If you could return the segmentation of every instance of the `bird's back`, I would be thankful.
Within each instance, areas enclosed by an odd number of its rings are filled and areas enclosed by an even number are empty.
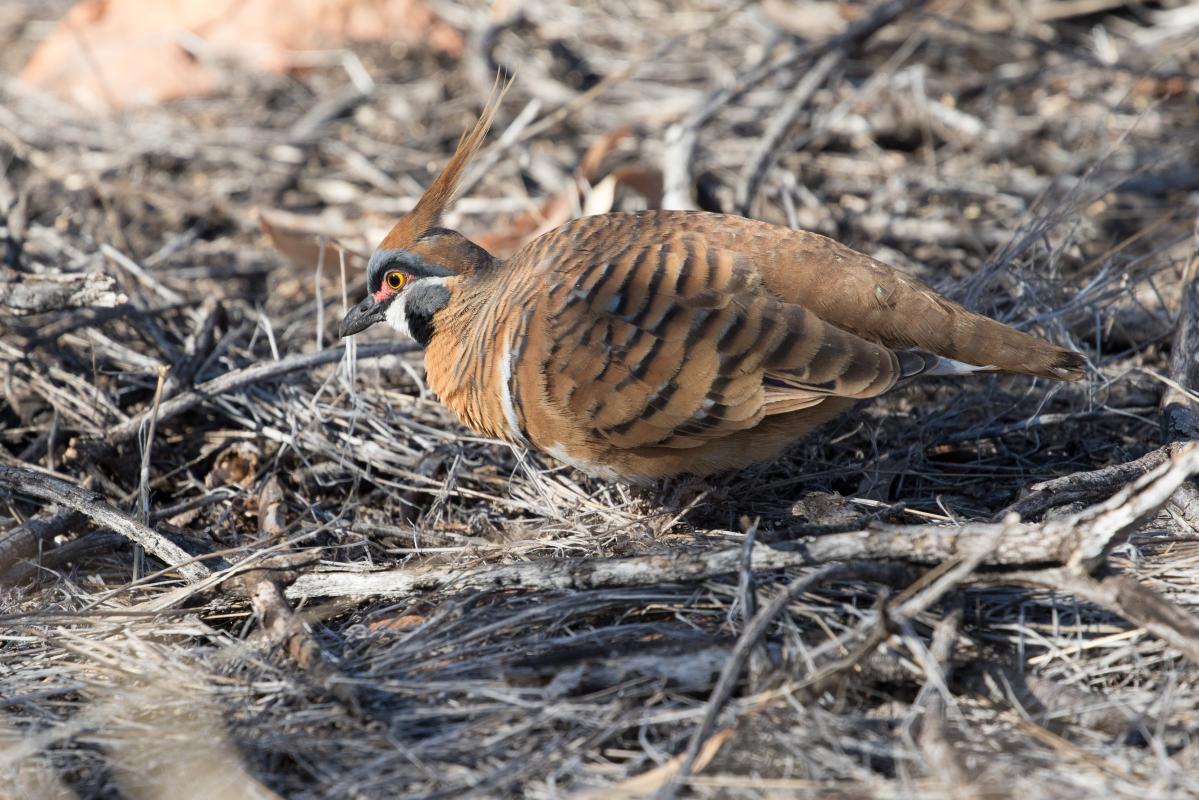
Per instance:
[[[919,348],[950,359],[1001,371],[1074,381],[1083,375],[1084,360],[1080,355],[966,309],[932,290],[917,278],[819,234],[782,227],[742,217],[704,212],[656,210],[632,213],[611,213],[577,219],[540,237],[509,260],[521,272],[527,264],[536,268],[547,253],[570,264],[571,269],[585,270],[618,254],[674,240],[683,250],[700,241],[710,250],[728,253],[758,275],[767,289],[781,301],[806,307],[827,322],[892,349]],[[654,265],[643,266],[648,273]]]

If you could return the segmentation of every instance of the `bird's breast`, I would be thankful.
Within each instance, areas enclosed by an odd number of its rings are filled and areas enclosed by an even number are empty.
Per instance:
[[[478,433],[516,444],[528,444],[516,393],[519,384],[511,373],[521,353],[517,329],[521,316],[503,293],[493,293],[481,302],[451,302],[437,318],[436,329],[425,351],[426,376],[430,387],[460,421]]]

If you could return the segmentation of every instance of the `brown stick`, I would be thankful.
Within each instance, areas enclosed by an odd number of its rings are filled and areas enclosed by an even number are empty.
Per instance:
[[[315,550],[300,554],[286,554],[266,560],[261,566],[230,579],[224,586],[248,596],[262,629],[272,644],[285,650],[298,666],[315,677],[323,687],[352,709],[357,710],[358,704],[353,688],[349,683],[338,682],[339,672],[312,634],[303,618],[296,614],[284,593],[284,588],[298,577],[297,568],[314,565],[319,557]],[[283,492],[277,477],[272,475],[264,484],[259,493],[258,508],[258,532],[260,538],[279,538],[284,534],[283,513]]]

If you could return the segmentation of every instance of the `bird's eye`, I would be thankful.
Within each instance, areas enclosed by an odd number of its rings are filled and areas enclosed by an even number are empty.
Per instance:
[[[394,290],[398,290],[403,287],[407,280],[407,276],[400,272],[393,271],[387,274],[386,279],[387,285]]]

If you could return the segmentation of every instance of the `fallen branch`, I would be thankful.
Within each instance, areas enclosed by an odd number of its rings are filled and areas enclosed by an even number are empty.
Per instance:
[[[20,563],[37,557],[42,547],[48,542],[78,525],[84,518],[75,510],[47,508],[26,520],[20,525],[6,532],[0,539],[0,578],[5,582],[19,580],[19,571],[14,568]]]
[[[952,528],[929,525],[891,526],[803,539],[772,547],[757,545],[749,558],[753,571],[766,571],[852,560],[888,560],[934,565],[953,559],[973,559],[981,548],[985,553],[979,566],[1025,566],[1033,564],[1071,564],[1078,569],[1088,568],[1148,516],[1156,511],[1189,476],[1199,470],[1199,443],[1180,446],[1175,456],[1112,498],[1073,515],[1038,524],[1006,523],[974,523]],[[705,552],[680,552],[623,558],[551,560],[487,566],[465,571],[459,567],[403,568],[374,571],[334,570],[303,575],[287,590],[290,598],[359,596],[398,597],[442,589],[554,591],[703,580],[720,575],[737,573],[742,567],[740,546]],[[938,588],[939,593],[954,585],[950,583]],[[965,577],[955,573],[953,581]]]
[[[94,531],[86,535],[75,538],[60,545],[16,562],[6,572],[0,573],[0,584],[14,585],[33,579],[41,573],[55,572],[71,562],[79,562],[85,555],[117,549],[127,544],[127,539],[119,534]],[[87,519],[76,512],[68,511],[81,520]]]
[[[1199,531],[1199,490],[1193,482],[1182,484],[1172,497],[1168,506],[1170,510],[1178,514],[1181,519],[1195,531]]]
[[[116,290],[114,278],[98,271],[72,274],[31,274],[0,267],[0,309],[5,313],[17,315],[30,315],[75,308],[111,308],[127,302],[127,297]]]
[[[179,571],[190,582],[210,575],[209,569],[162,535],[112,506],[100,495],[69,482],[29,469],[0,465],[0,486],[11,491],[57,504],[82,513],[99,525],[109,528],[135,543],[143,546],[145,550]]]
[[[850,659],[843,659],[817,672],[821,685],[845,667],[869,655],[885,640],[885,632],[904,624],[971,577],[977,567],[994,556],[1008,537],[1026,535],[1037,528],[1066,566],[1062,569],[1049,569],[995,577],[1000,583],[1025,580],[1059,589],[1111,610],[1145,628],[1199,664],[1199,623],[1189,614],[1127,576],[1096,579],[1089,574],[1101,564],[1110,548],[1161,507],[1188,476],[1199,470],[1199,445],[1192,444],[1106,501],[1067,518],[1032,527],[1021,525],[1013,514],[1002,527],[991,526],[985,538],[961,555],[948,559],[889,604]],[[828,566],[790,582],[746,627],[729,658],[708,701],[705,716],[692,735],[679,770],[661,795],[673,798],[715,726],[720,710],[730,697],[748,657],[775,618],[798,596],[822,583],[862,576],[861,561]],[[960,606],[938,627],[931,655],[936,663],[925,667],[942,688],[934,687],[919,742],[930,763],[957,789],[968,785],[968,776],[944,734],[945,710],[941,693],[961,618]]]
[[[127,540],[119,534],[92,533],[50,549],[43,549],[49,541],[76,528],[87,518],[77,511],[49,506],[0,537],[0,583],[16,584],[31,579],[42,565],[50,569],[63,565],[85,553],[119,546]],[[151,513],[150,524],[174,517],[178,513],[200,508],[229,497],[227,489],[219,488],[213,491],[172,506],[166,506]],[[215,563],[222,563],[215,558]]]
[[[1029,487],[1029,494],[1013,503],[993,516],[993,520],[999,520],[1013,513],[1026,520],[1044,513],[1048,510],[1075,502],[1090,501],[1099,496],[1109,494],[1161,465],[1180,452],[1182,445],[1178,443],[1171,443],[1148,453],[1137,459],[1095,470],[1075,473],[1034,484]]]
[[[1045,524],[1044,529],[1051,537],[1064,526],[1074,531],[1065,535],[1070,551],[1066,560],[1067,567],[1077,573],[1091,573],[1098,568],[1112,547],[1121,543],[1130,533],[1155,514],[1188,479],[1199,470],[1199,443],[1193,442],[1179,447],[1169,460],[1125,487],[1105,501],[1080,512]]]

